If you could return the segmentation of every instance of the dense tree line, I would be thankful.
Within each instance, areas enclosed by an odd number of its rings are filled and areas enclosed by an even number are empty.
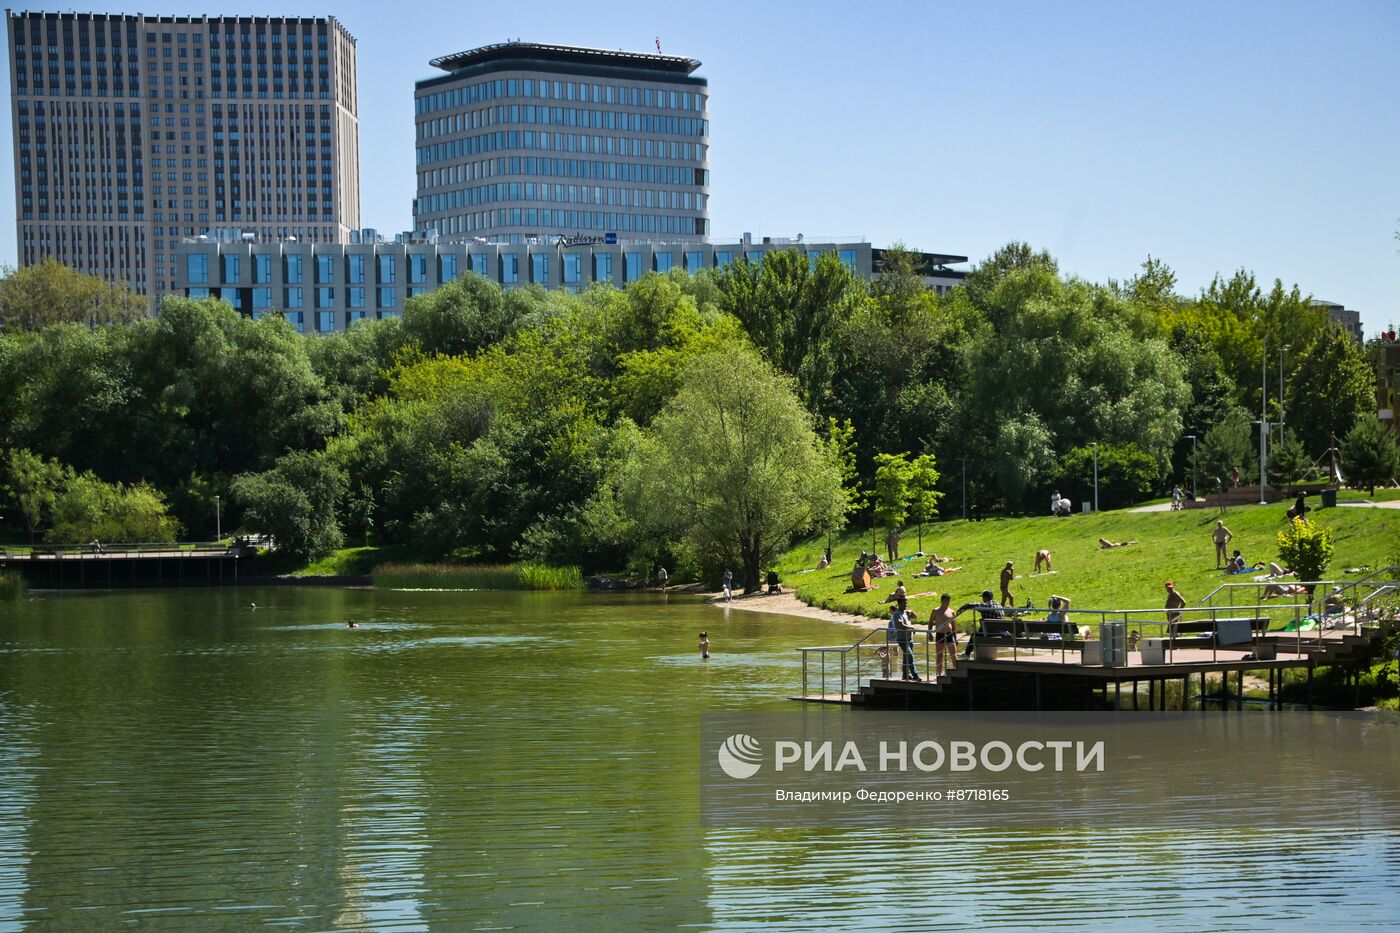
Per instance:
[[[969,511],[1042,509],[1051,487],[1079,500],[1091,497],[1093,450],[1097,444],[1103,507],[1130,502],[1190,477],[1193,433],[1197,473],[1214,477],[1255,457],[1262,366],[1275,383],[1281,346],[1287,393],[1282,468],[1296,474],[1325,453],[1331,437],[1374,422],[1374,381],[1364,353],[1299,292],[1276,283],[1267,293],[1245,272],[1214,282],[1194,299],[1177,294],[1171,270],[1154,258],[1126,283],[1095,284],[1063,275],[1050,255],[1012,243],[976,266],[962,286],[940,297],[922,286],[910,255],[893,250],[880,277],[868,285],[830,255],[814,262],[794,251],[700,275],[652,274],[622,290],[600,285],[576,294],[500,288],[474,275],[408,302],[402,320],[365,321],[336,336],[304,337],[274,314],[255,321],[214,300],[165,299],[159,316],[117,325],[126,315],[49,314],[26,308],[23,289],[0,290],[0,447],[20,452],[33,483],[51,477],[51,495],[8,481],[10,503],[39,503],[9,526],[55,535],[57,496],[79,476],[155,501],[192,537],[213,535],[215,495],[227,506],[225,526],[271,533],[294,554],[311,557],[345,543],[393,543],[434,555],[521,557],[607,568],[665,558],[705,572],[729,565],[751,576],[794,534],[894,516],[919,522],[961,511],[965,479]],[[1352,446],[1366,461],[1388,465],[1386,439],[1367,435]],[[907,472],[910,492],[906,503],[889,493]],[[1277,392],[1271,387],[1269,419],[1278,421]]]

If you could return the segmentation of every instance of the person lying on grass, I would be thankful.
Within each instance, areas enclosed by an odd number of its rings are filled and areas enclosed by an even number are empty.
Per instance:
[[[1124,547],[1137,544],[1136,540],[1120,542],[1115,542],[1101,537],[1098,540],[1098,549],[1108,549]]]
[[[955,572],[964,568],[960,567],[943,567],[931,560],[925,567],[923,571],[914,575],[916,578],[921,577],[930,577],[939,576]]]

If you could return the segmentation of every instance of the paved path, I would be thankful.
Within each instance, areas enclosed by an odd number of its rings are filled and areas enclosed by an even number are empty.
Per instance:
[[[1364,507],[1394,509],[1400,509],[1400,500],[1387,500],[1383,501],[1344,501],[1338,503],[1338,507]],[[1171,503],[1167,502],[1135,508],[1128,511],[1135,513],[1164,512],[1170,511]],[[1309,511],[1315,510],[1318,506],[1310,505]],[[1269,504],[1282,504],[1283,500]]]

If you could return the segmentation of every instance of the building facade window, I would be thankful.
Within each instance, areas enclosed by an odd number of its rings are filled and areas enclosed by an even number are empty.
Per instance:
[[[261,254],[253,256],[253,284],[267,284],[271,282],[271,256],[266,254]]]
[[[346,256],[347,268],[347,284],[363,284],[365,280],[365,256],[362,254],[351,254]]]
[[[226,254],[222,256],[223,264],[223,276],[222,280],[223,284],[238,284],[240,275],[240,258],[238,255]]]
[[[380,254],[378,258],[378,284],[383,285],[394,284],[396,280],[396,256],[389,254]]]
[[[335,303],[334,296],[334,288],[330,287],[318,287],[316,290],[317,299],[316,303],[318,308],[333,308]]]
[[[686,271],[693,273],[704,268],[703,253],[699,251],[686,251],[685,257]]]
[[[582,255],[578,253],[564,253],[563,258],[563,283],[568,284],[579,284],[582,280]]]
[[[335,311],[319,311],[317,314],[317,331],[323,333],[331,332],[335,330]]]
[[[593,258],[594,260],[594,280],[602,282],[611,282],[613,278],[613,255],[610,253],[595,253]]]
[[[840,262],[853,272],[856,268],[856,250],[840,250],[838,256]]]
[[[642,254],[639,252],[629,252],[624,254],[623,258],[624,262],[624,282],[634,282],[641,278],[642,274]]]
[[[716,251],[715,256],[715,263],[717,268],[722,268],[733,263],[735,254],[731,251]]]
[[[204,253],[192,253],[187,256],[187,279],[190,284],[206,285],[209,281],[208,264],[209,256]]]
[[[487,254],[477,253],[470,256],[470,267],[472,272],[484,278],[489,278],[488,258]]]
[[[654,261],[655,271],[662,273],[669,272],[672,267],[673,261],[673,254],[670,252],[659,252],[654,254]]]
[[[409,271],[409,284],[422,284],[426,283],[426,279],[427,257],[422,254],[413,254],[408,257]]]
[[[346,289],[347,299],[347,306],[350,308],[364,308],[366,300],[366,289],[362,286],[351,286]]]
[[[316,258],[316,281],[318,285],[334,283],[334,258],[330,255],[318,255]]]
[[[299,311],[284,312],[284,318],[295,328],[298,333],[305,333],[305,317],[303,312]]]
[[[514,253],[502,254],[500,258],[501,268],[501,284],[515,284],[519,282],[519,255]]]
[[[300,287],[287,287],[285,290],[284,300],[285,308],[290,309],[298,309],[304,307],[304,300],[303,289]]]
[[[548,254],[537,254],[531,255],[531,282],[542,285],[548,283],[549,279],[548,275],[549,271],[549,258]]]
[[[379,287],[377,290],[377,306],[381,309],[390,309],[396,307],[396,290],[392,287]]]
[[[285,267],[284,271],[285,281],[288,284],[302,284],[303,280],[303,257],[300,255],[289,255],[285,257]]]
[[[443,284],[456,281],[458,273],[458,258],[456,254],[446,253],[439,256],[439,282]]]
[[[256,287],[252,289],[252,307],[254,311],[267,310],[272,307],[272,290],[268,287]]]

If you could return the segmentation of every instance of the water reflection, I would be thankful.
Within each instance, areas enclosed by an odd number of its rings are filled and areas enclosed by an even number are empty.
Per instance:
[[[619,596],[282,589],[278,590],[133,592],[39,598],[0,616],[0,929],[109,929],[131,920],[178,928],[268,925],[297,929],[845,929],[1031,925],[1080,927],[1111,918],[1184,929],[1319,925],[1344,910],[1347,922],[1387,924],[1400,912],[1396,840],[1314,832],[1289,836],[1136,834],[1109,826],[1097,833],[979,834],[915,827],[906,832],[719,832],[700,829],[697,725],[701,710],[789,708],[800,665],[792,646],[842,641],[850,633],[818,621],[716,611],[681,598],[650,602]],[[709,630],[714,658],[701,663],[694,643],[701,629]]]

